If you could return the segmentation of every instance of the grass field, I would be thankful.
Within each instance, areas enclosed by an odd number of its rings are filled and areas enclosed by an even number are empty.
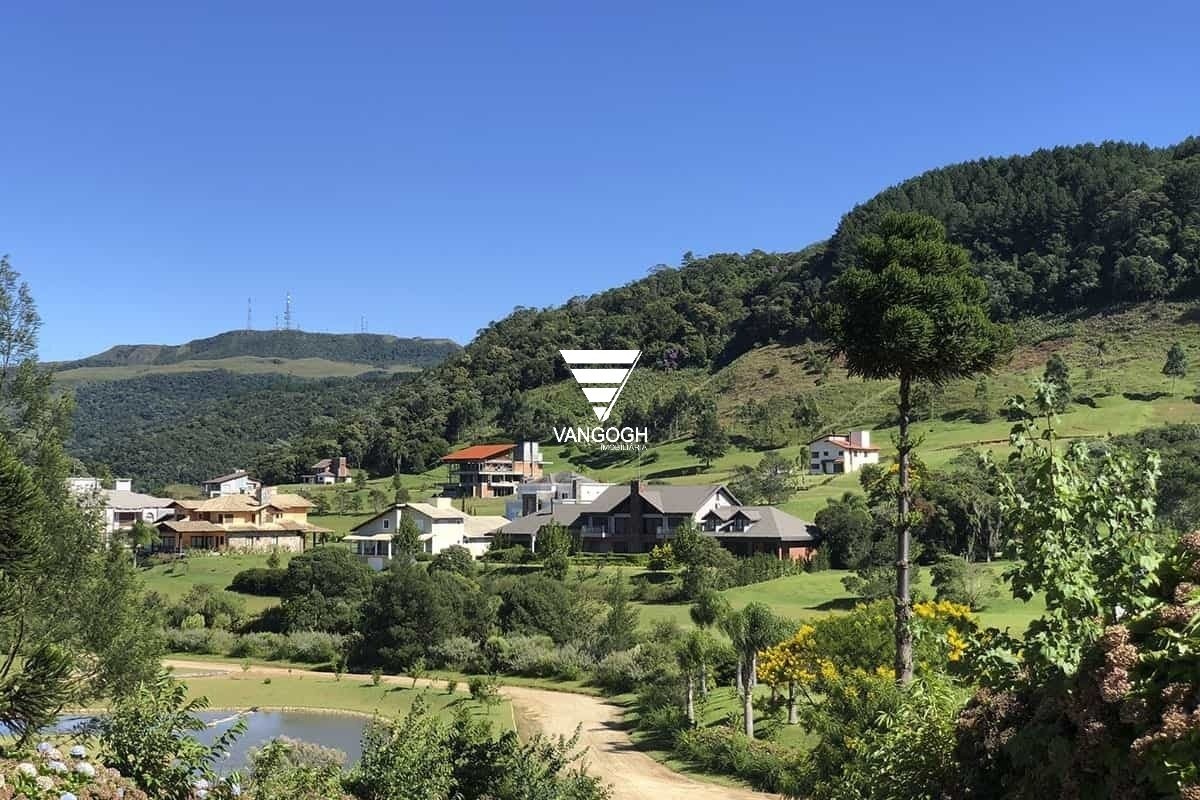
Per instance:
[[[754,602],[766,603],[777,614],[799,623],[850,608],[858,601],[843,588],[841,581],[849,572],[840,570],[829,570],[823,572],[799,574],[726,590],[722,592],[735,610]],[[1004,566],[998,563],[994,568],[1000,595],[977,614],[980,627],[1010,628],[1012,633],[1020,635],[1030,620],[1044,612],[1044,605],[1039,597],[1028,603],[1013,599],[998,577]],[[672,620],[682,625],[690,625],[688,604],[652,604],[635,602],[640,611],[640,625],[644,629],[661,620]],[[918,580],[914,584],[914,590],[929,598],[935,594],[928,582],[928,570],[923,569]]]
[[[395,717],[407,713],[418,697],[423,698],[433,711],[449,714],[464,706],[475,715],[487,717],[498,730],[513,730],[512,711],[507,701],[488,707],[471,699],[469,694],[460,691],[450,694],[443,690],[424,688],[413,689],[405,685],[383,684],[374,687],[369,680],[344,676],[340,681],[333,675],[325,676],[303,675],[269,677],[231,674],[222,676],[185,678],[192,697],[206,697],[211,707],[225,709],[243,709],[256,706],[263,707],[327,709]]]
[[[142,577],[147,589],[157,592],[172,601],[181,598],[195,585],[205,585],[220,589],[226,589],[235,574],[243,570],[267,565],[268,555],[252,554],[196,554],[169,564],[153,566],[142,570]],[[245,600],[247,612],[256,613],[279,603],[277,598],[242,595],[237,595]],[[280,553],[281,564],[285,566],[289,558],[288,554]]]

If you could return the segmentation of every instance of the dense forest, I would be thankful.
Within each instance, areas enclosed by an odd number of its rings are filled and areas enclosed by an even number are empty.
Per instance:
[[[297,330],[240,330],[227,332],[179,345],[117,345],[101,353],[83,359],[53,364],[56,370],[93,367],[139,365],[164,365],[199,359],[210,360],[246,356],[295,359],[302,358],[319,358],[335,361],[368,364],[380,367],[407,365],[424,368],[437,364],[460,349],[459,345],[446,339],[403,338],[381,334],[357,333],[343,334],[313,333]]]
[[[303,455],[335,446],[361,454],[360,464],[379,474],[427,469],[453,442],[484,436],[511,435],[573,420],[573,409],[550,404],[529,391],[567,378],[558,348],[641,348],[643,366],[662,371],[714,370],[758,345],[818,338],[814,317],[830,281],[854,259],[854,242],[890,210],[920,210],[945,222],[951,239],[969,250],[975,268],[989,284],[992,316],[1008,320],[1051,312],[1094,311],[1136,301],[1200,296],[1200,138],[1192,138],[1170,148],[1121,143],[1061,147],[1012,158],[990,158],[933,170],[886,190],[845,215],[831,239],[794,252],[683,256],[679,267],[657,265],[641,280],[549,309],[520,308],[483,328],[472,343],[404,384],[371,384],[376,391],[358,393],[352,408],[326,407],[311,435],[301,435],[304,419],[261,428],[238,419],[239,453],[271,450],[273,460],[302,460]],[[112,456],[137,475],[149,470],[151,455],[121,452],[119,445]],[[178,475],[195,475],[198,449],[177,450]],[[337,351],[340,359],[378,362],[377,354]],[[188,357],[232,353],[227,349],[205,350],[194,343]],[[681,404],[650,399],[646,406],[667,409]],[[296,451],[289,457],[278,445],[286,437]],[[654,427],[678,429],[678,420],[667,419]],[[225,334],[234,349],[238,334]],[[675,394],[678,382],[662,381]],[[163,424],[164,438],[176,429]]]
[[[398,463],[408,469],[423,469],[434,453],[491,422],[500,432],[512,432],[534,418],[548,426],[556,414],[522,393],[567,377],[556,349],[564,347],[642,348],[642,364],[666,371],[687,367],[714,369],[756,345],[817,337],[813,318],[830,280],[853,260],[853,243],[889,210],[918,210],[943,220],[953,241],[969,249],[975,267],[989,284],[993,316],[1006,320],[1053,311],[1093,310],[1139,300],[1200,296],[1200,139],[1193,138],[1168,149],[1121,143],[1056,148],[1021,157],[985,159],[934,170],[888,189],[846,215],[831,240],[791,253],[716,254],[701,259],[685,253],[680,267],[657,266],[642,280],[550,309],[517,308],[506,318],[490,324],[460,353],[383,400],[370,414],[358,414],[349,424],[357,430],[367,429],[366,466],[386,472]]]
[[[76,407],[70,450],[89,467],[104,465],[116,475],[134,476],[139,489],[157,489],[169,483],[196,483],[235,468],[249,467],[269,446],[330,425],[358,407],[362,397],[374,397],[409,379],[407,375],[387,376],[377,373],[357,378],[301,379],[284,375],[245,375],[219,370],[151,375],[126,380],[85,383],[74,388]]]

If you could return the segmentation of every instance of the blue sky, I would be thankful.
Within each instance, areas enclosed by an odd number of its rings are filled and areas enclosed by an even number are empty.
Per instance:
[[[859,3],[304,3],[41,3],[7,8],[0,26],[0,247],[31,284],[44,316],[43,358],[75,358],[120,342],[176,342],[244,326],[247,297],[253,297],[256,327],[271,327],[290,288],[301,328],[352,332],[366,314],[371,331],[469,339],[477,329],[519,305],[544,306],[635,279],[656,263],[677,263],[682,252],[795,249],[830,234],[842,212],[888,185],[943,163],[1084,141],[1120,138],[1165,145],[1200,131],[1200,96],[1195,53],[1200,11],[1188,3],[1113,4],[999,3]]]

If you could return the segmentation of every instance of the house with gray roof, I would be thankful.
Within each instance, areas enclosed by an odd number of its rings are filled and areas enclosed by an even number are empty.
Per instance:
[[[814,525],[773,507],[745,505],[724,485],[675,486],[671,485],[651,485],[636,481],[608,488],[590,503],[560,504],[519,518],[500,529],[499,534],[507,544],[521,544],[535,550],[538,534],[547,526],[555,524],[567,527],[578,538],[583,552],[641,553],[670,540],[679,526],[689,521],[703,532],[712,536],[735,555],[748,556],[765,552],[779,558],[806,559],[812,556],[820,537]]]

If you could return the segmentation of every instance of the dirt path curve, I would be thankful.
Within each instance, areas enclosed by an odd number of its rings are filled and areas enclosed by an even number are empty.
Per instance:
[[[509,699],[522,722],[548,735],[570,737],[579,729],[579,747],[586,749],[584,760],[590,773],[599,777],[612,787],[612,800],[670,800],[677,798],[704,800],[768,800],[775,796],[744,789],[703,782],[672,771],[636,748],[625,731],[620,708],[597,697],[525,687],[505,686],[500,690]],[[181,677],[230,673],[263,676],[307,675],[328,677],[328,673],[322,673],[276,667],[254,666],[245,671],[240,663],[175,659],[167,659],[163,663]],[[411,685],[412,678],[385,675],[382,682]],[[421,679],[416,684],[439,688],[445,688],[445,681]],[[370,679],[368,675],[346,675],[352,679]]]

